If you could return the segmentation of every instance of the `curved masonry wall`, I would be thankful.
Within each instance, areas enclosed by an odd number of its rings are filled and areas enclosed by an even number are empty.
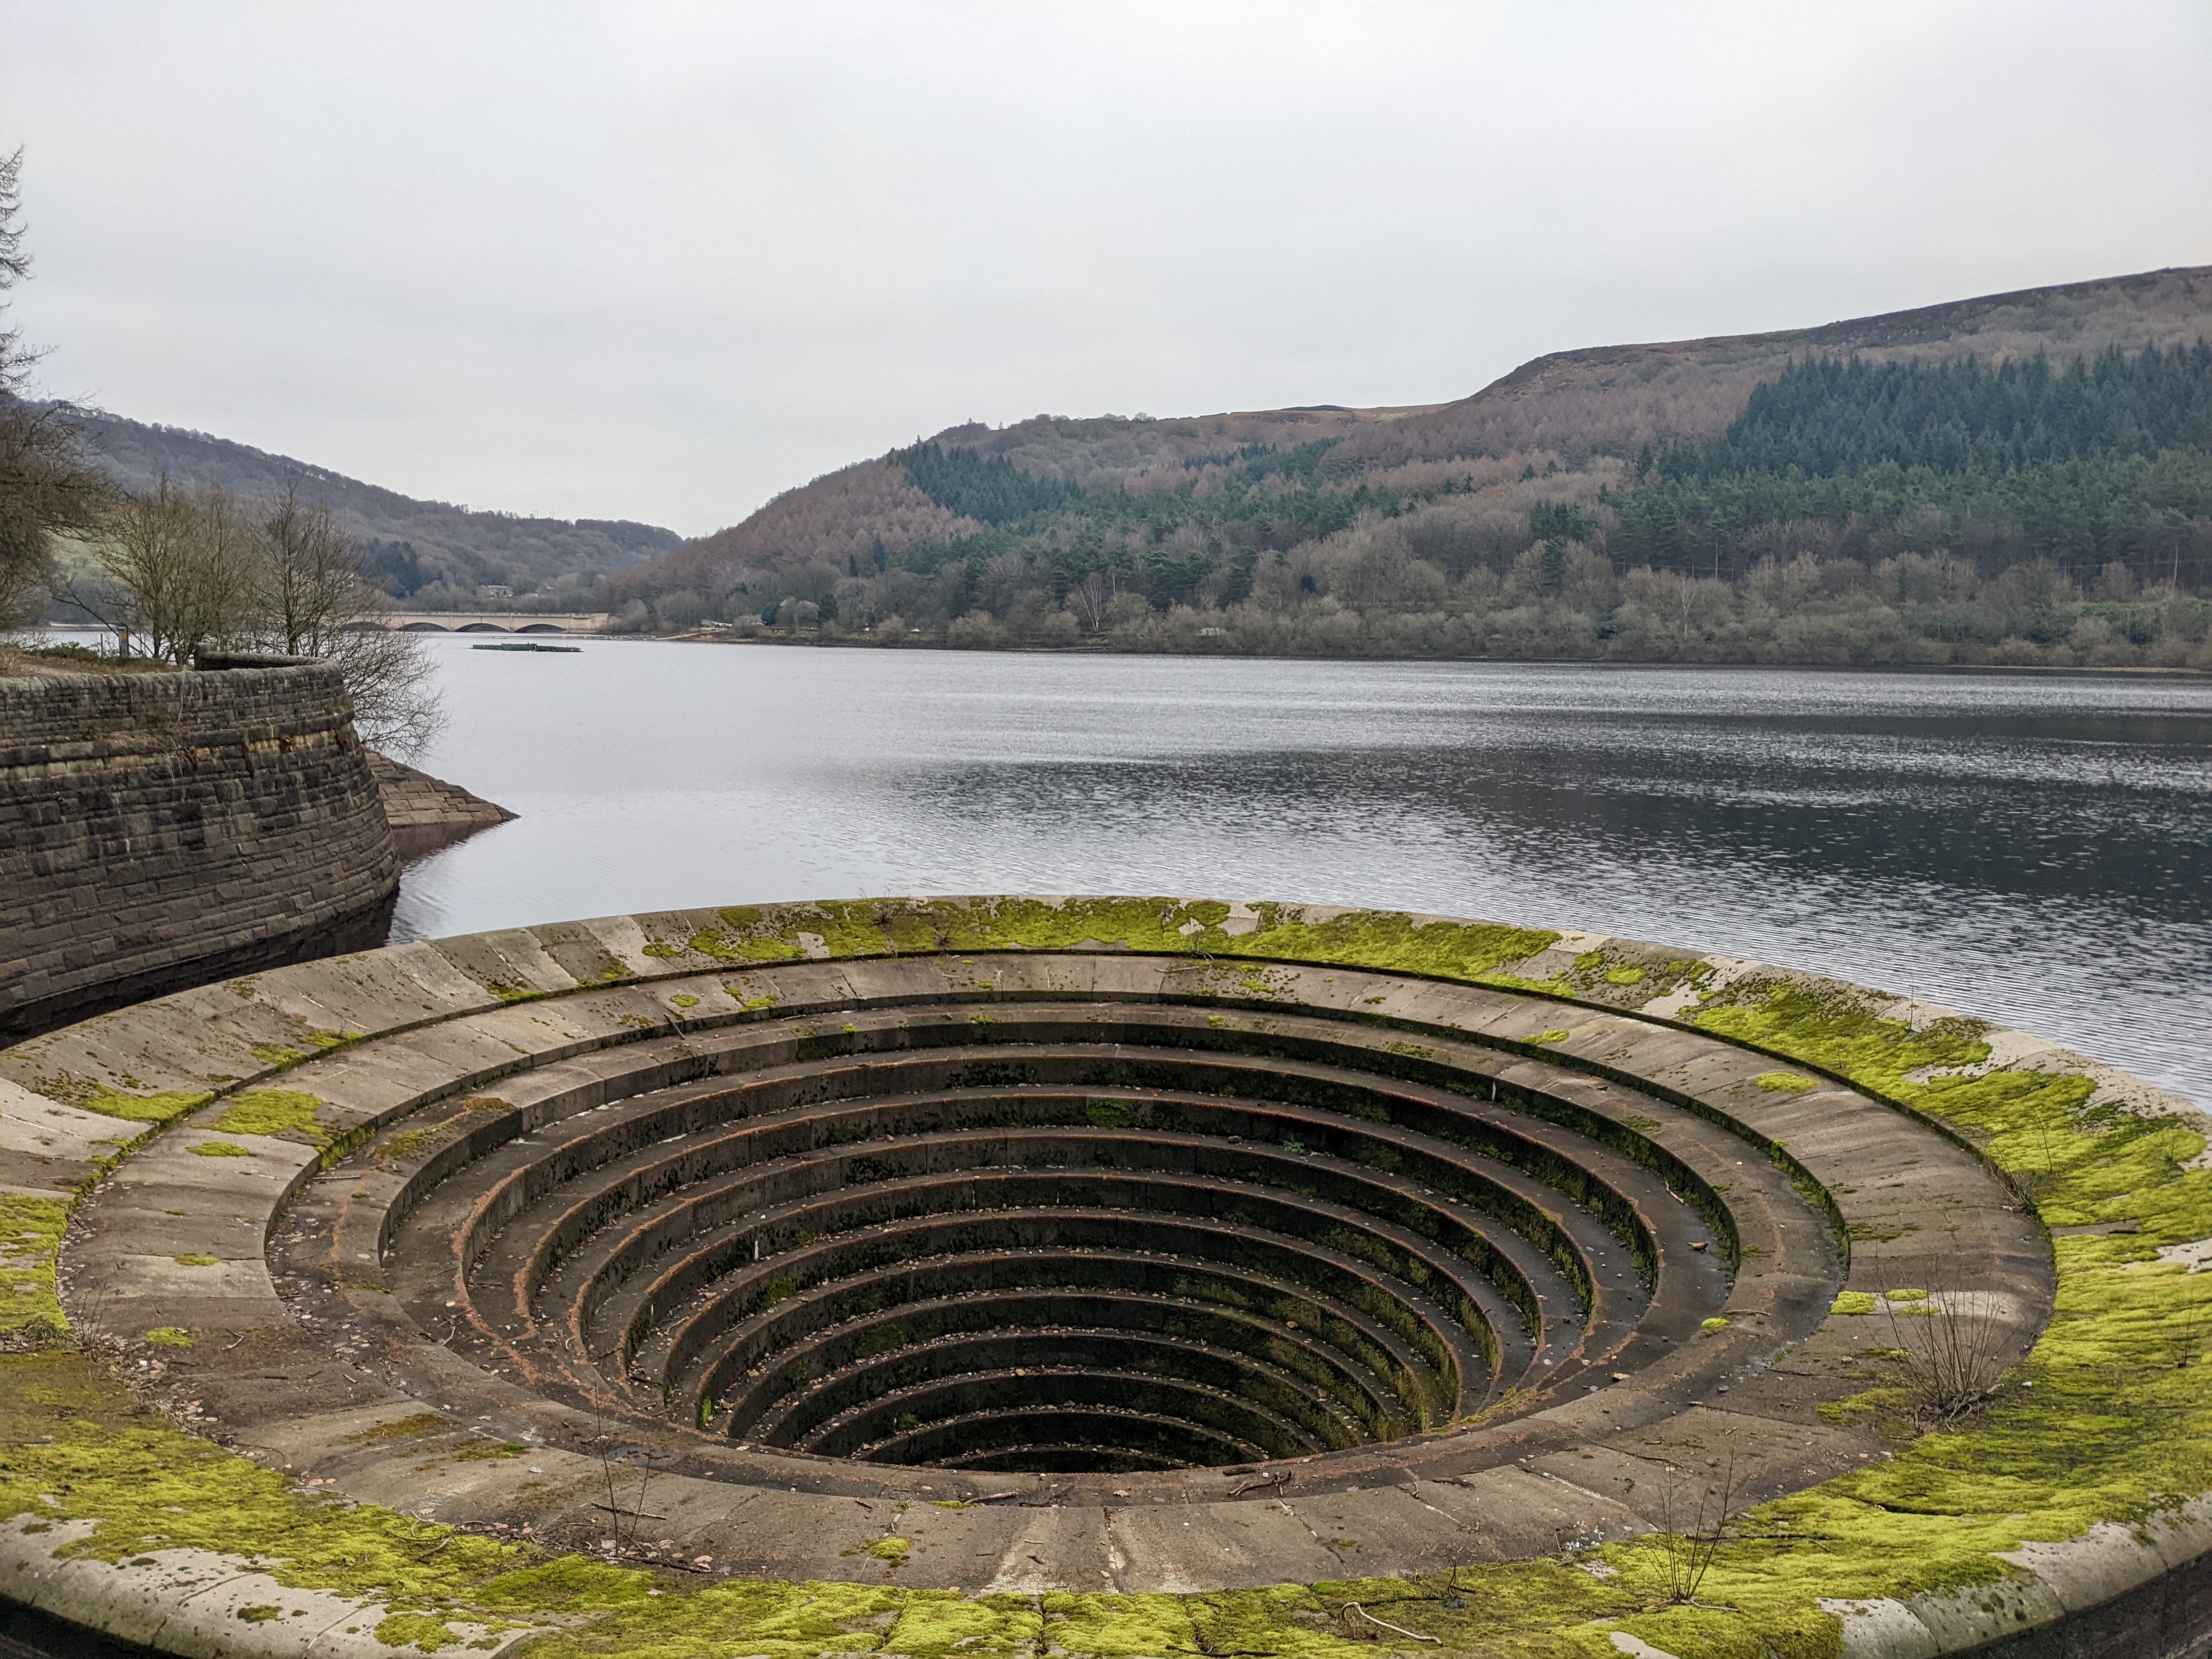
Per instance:
[[[0,1041],[13,1040],[196,983],[381,942],[398,891],[398,866],[376,781],[351,726],[351,705],[337,671],[319,662],[222,658],[222,672],[74,676],[0,681]]]
[[[175,1654],[388,1654],[396,1647],[744,1656],[1220,1653],[1346,1659],[1384,1645],[1516,1655],[2198,1655],[2212,1601],[2212,1128],[2199,1112],[2109,1066],[1944,1010],[1785,970],[1620,939],[1380,913],[1162,899],[877,900],[608,918],[398,947],[174,995],[0,1051],[0,1182],[19,1210],[6,1265],[45,1344],[0,1358],[0,1594]],[[1913,1367],[1949,1347],[1991,1355],[1978,1408],[1932,1425],[1912,1403]],[[1012,1445],[1058,1445],[1054,1475],[1022,1474]]]

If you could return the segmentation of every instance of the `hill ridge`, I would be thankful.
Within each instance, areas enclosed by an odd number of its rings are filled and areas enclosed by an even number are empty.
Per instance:
[[[1801,340],[1815,346],[1880,348],[1901,342],[1857,340],[1846,332],[1879,323],[1902,324],[1913,319],[1964,316],[2036,299],[2085,295],[2094,290],[2154,286],[2160,279],[2172,276],[2212,280],[2212,266],[2171,266],[2148,272],[2027,289],[1839,319],[1816,325],[1735,335],[1698,337],[1686,340],[1635,342],[1545,353],[1518,366],[1458,403],[1463,403],[1538,380],[1549,368],[1586,362],[1610,366],[1639,354],[1668,350],[1689,345],[1745,347]]]
[[[1067,645],[1243,653],[2177,665],[2202,654],[2209,609],[2187,593],[2212,576],[2212,447],[2200,441],[2212,319],[2212,267],[2185,266],[1961,299],[1802,328],[1545,353],[1462,399],[1362,410],[1325,404],[1160,418],[1035,416],[998,428],[963,421],[908,447],[854,463],[608,582],[605,599],[632,628],[667,631],[714,620],[741,632],[898,643]],[[1990,364],[2035,355],[2098,365],[2088,392],[2058,376],[2063,413],[2021,438],[1986,430],[2020,388],[2004,378],[1948,380],[1939,398],[1914,373],[1972,356]],[[1790,419],[1733,447],[1727,467],[1696,459],[1743,422],[1757,393],[1817,361],[1851,357],[1883,374],[1816,376],[1792,386]],[[1852,402],[1906,393],[1923,410],[1949,402],[1981,436],[1971,440]]]
[[[533,590],[553,608],[585,609],[601,578],[680,546],[683,538],[665,528],[626,520],[552,518],[416,498],[309,461],[189,428],[136,419],[92,408],[78,422],[94,448],[124,483],[143,488],[164,472],[184,485],[220,485],[248,498],[266,497],[295,481],[311,481],[348,529],[370,544],[372,568],[398,599],[418,608],[477,607],[485,602],[480,586],[507,586],[526,596]]]
[[[1717,434],[1743,410],[1753,386],[1775,378],[1792,356],[1843,349],[1886,361],[1965,354],[1966,340],[1982,342],[1986,355],[2035,342],[2079,356],[2122,340],[2130,346],[2185,344],[2212,330],[2212,265],[2175,268],[2018,289],[1788,330],[1572,349],[1536,356],[1468,397],[1439,404],[1351,408],[1327,404],[1161,417],[1036,416],[995,428],[973,420],[955,423],[919,441],[1003,459],[1021,471],[1094,489],[1120,486],[1255,443],[1331,441],[1334,464],[1380,474],[1422,464],[1524,456],[1538,465],[1584,466],[1603,455],[1631,459],[1642,447]],[[851,562],[864,554],[974,536],[983,526],[945,508],[897,476],[896,449],[836,470],[775,497],[738,523],[690,541],[612,585],[618,599],[750,569]]]

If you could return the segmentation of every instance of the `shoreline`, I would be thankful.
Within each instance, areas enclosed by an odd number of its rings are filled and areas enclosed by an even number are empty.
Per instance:
[[[2069,676],[2179,680],[2212,680],[2212,670],[2180,665],[2062,665],[2035,664],[1694,660],[1650,659],[1365,654],[1290,654],[1216,651],[1144,651],[1100,644],[960,647],[933,640],[890,644],[849,635],[806,636],[760,633],[740,635],[692,630],[671,633],[563,632],[562,640],[648,642],[828,649],[931,652],[977,656],[1023,655],[1295,662],[1421,664],[1476,664],[1523,667],[1577,667],[1613,670],[1654,669],[1739,670],[1974,676]],[[21,674],[179,672],[156,665],[105,664],[38,670],[25,664],[10,671]],[[517,627],[504,638],[529,625],[530,613],[517,612]]]
[[[2070,676],[2212,681],[2212,670],[2154,665],[2063,666],[2047,665],[1701,661],[1661,659],[1385,655],[1288,655],[1259,653],[1140,651],[1103,646],[1019,646],[972,648],[936,641],[886,646],[850,636],[812,638],[757,635],[734,638],[692,632],[672,634],[602,634],[562,635],[576,639],[708,645],[926,652],[975,656],[1030,655],[1299,663],[1479,665],[1517,667],[1572,667],[1611,670],[1669,669],[1843,672],[1986,676]]]

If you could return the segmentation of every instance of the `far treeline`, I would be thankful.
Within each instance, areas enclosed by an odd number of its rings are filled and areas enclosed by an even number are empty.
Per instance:
[[[2057,364],[2039,356],[1881,362],[1808,356],[1753,390],[1741,414],[1716,436],[1619,455],[1535,449],[1389,465],[1364,459],[1356,440],[1220,449],[1084,484],[959,443],[920,443],[885,458],[950,530],[830,556],[765,558],[718,570],[678,555],[610,580],[602,598],[633,630],[730,628],[885,644],[1049,646],[1276,654],[2212,667],[2212,344],[2117,349]]]

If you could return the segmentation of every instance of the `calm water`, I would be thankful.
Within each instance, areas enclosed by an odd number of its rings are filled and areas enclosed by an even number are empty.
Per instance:
[[[1371,904],[1605,931],[1795,965],[1899,989],[2047,1035],[2212,1104],[2212,684],[2154,681],[1468,665],[1328,664],[821,650],[604,641],[570,656],[476,652],[461,638],[432,641],[453,721],[425,766],[523,814],[407,871],[394,937],[412,938],[624,911],[811,896],[1005,890],[1194,894]]]

